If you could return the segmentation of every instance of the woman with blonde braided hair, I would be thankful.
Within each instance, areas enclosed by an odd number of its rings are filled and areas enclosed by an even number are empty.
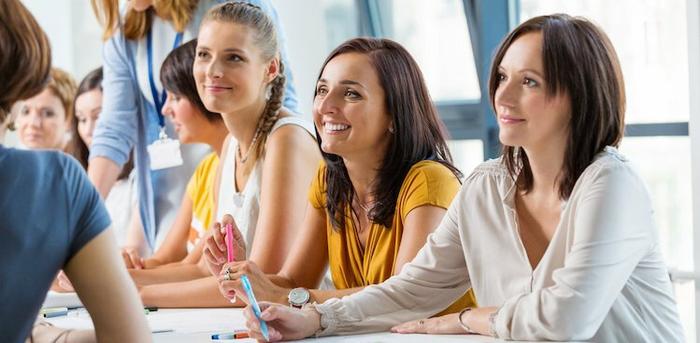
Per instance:
[[[302,220],[306,206],[305,195],[321,156],[315,144],[312,124],[302,119],[283,106],[286,82],[274,23],[262,9],[248,3],[230,2],[212,8],[203,18],[199,33],[193,68],[193,74],[199,96],[208,111],[220,114],[230,135],[224,142],[214,183],[214,200],[215,208],[212,231],[220,230],[220,222],[225,214],[231,214],[249,254],[237,254],[236,259],[252,259],[267,273],[277,273],[287,256]],[[178,279],[176,272],[166,276],[175,284],[147,285],[141,289],[142,300],[148,305],[185,307],[198,306],[216,307],[232,305],[230,301],[220,295],[215,277],[201,278],[193,280]],[[209,274],[205,263],[200,263],[200,268]],[[234,302],[233,306],[243,306],[242,302]],[[150,281],[137,280],[141,285]]]

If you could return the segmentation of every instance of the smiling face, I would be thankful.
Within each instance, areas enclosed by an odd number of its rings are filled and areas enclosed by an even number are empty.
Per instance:
[[[98,89],[96,89],[80,94],[75,101],[75,114],[77,122],[77,129],[80,137],[88,148],[91,146],[93,132],[98,118],[101,112],[102,106],[102,91]]]
[[[212,112],[225,114],[234,113],[252,106],[259,106],[265,103],[266,88],[268,83],[276,77],[278,64],[276,59],[268,60],[264,59],[261,51],[256,45],[254,39],[254,31],[243,25],[213,20],[209,20],[203,24],[199,32],[197,48],[193,71],[199,95],[207,109]]]
[[[69,127],[69,122],[67,119],[65,109],[60,100],[50,89],[46,88],[39,94],[22,102],[16,121],[16,125],[18,132],[20,142],[25,146],[31,149],[62,149],[64,145],[66,133]]]
[[[547,95],[547,81],[543,78],[544,72],[542,53],[542,32],[531,32],[523,35],[515,40],[506,52],[499,65],[498,72],[498,78],[499,82],[495,92],[494,101],[500,130],[499,137],[502,144],[509,146],[520,146],[526,149],[540,149],[550,146],[566,147],[566,145],[571,115],[569,95],[561,92],[554,95]]]
[[[385,154],[391,139],[389,129],[392,124],[390,115],[386,112],[385,95],[377,74],[368,57],[358,53],[344,53],[333,58],[326,65],[316,86],[316,94],[313,106],[313,113],[314,121],[322,142],[321,149],[326,153],[338,155],[344,158],[360,153]]]

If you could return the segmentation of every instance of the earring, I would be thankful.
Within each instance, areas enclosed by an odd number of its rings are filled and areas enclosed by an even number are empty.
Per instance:
[[[391,134],[394,134],[395,132],[394,128],[393,127],[392,125],[391,127],[388,128],[390,129],[388,129]]]

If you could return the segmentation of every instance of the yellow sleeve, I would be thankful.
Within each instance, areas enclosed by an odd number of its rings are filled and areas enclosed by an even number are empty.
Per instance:
[[[402,220],[405,220],[407,215],[415,208],[428,205],[435,206],[447,209],[460,188],[460,184],[458,178],[446,166],[434,161],[421,161],[413,166],[407,175],[400,191],[397,203]]]
[[[326,167],[323,161],[319,163],[316,175],[313,179],[308,194],[308,198],[310,203],[314,208],[319,209],[325,209],[326,203],[326,190],[325,179]]]
[[[206,182],[207,177],[213,164],[213,159],[217,158],[216,153],[211,153],[200,161],[188,182],[186,189],[186,193],[191,200],[194,201],[198,198],[198,194],[201,193],[204,188],[207,187]]]

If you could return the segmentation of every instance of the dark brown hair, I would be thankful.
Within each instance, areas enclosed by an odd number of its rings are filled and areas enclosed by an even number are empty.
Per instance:
[[[197,41],[193,39],[171,51],[164,61],[161,67],[160,74],[161,83],[166,90],[179,96],[185,97],[188,101],[196,107],[199,112],[205,116],[209,122],[222,121],[221,115],[210,111],[206,109],[199,96],[193,74],[193,65],[195,57]]]
[[[618,146],[624,134],[625,92],[624,82],[617,55],[607,35],[598,27],[586,19],[562,14],[555,14],[531,18],[513,30],[502,42],[495,55],[491,68],[489,82],[489,93],[491,104],[495,111],[495,94],[499,85],[498,70],[500,63],[511,44],[522,35],[533,32],[541,32],[543,41],[542,56],[547,95],[551,97],[561,94],[568,94],[571,102],[571,117],[563,167],[558,177],[558,191],[561,199],[568,199],[580,175],[599,153],[607,146]],[[527,155],[524,150],[509,146],[503,146],[503,162],[513,178],[517,178],[519,188],[527,193],[532,189],[533,179]]]
[[[71,140],[68,145],[66,152],[76,158],[86,171],[88,167],[89,157],[89,149],[80,136],[78,130],[79,121],[76,114],[75,106],[73,106],[72,117],[72,129],[73,135]],[[95,90],[102,92],[103,70],[101,66],[89,72],[82,80],[77,87],[75,98],[73,102],[75,103],[80,95]],[[133,157],[133,153],[131,153],[128,161],[124,164],[117,180],[127,179],[134,166]]]
[[[393,123],[393,133],[372,191],[375,201],[368,214],[369,219],[390,229],[400,189],[408,172],[414,164],[424,160],[431,160],[439,162],[451,170],[459,179],[462,175],[454,165],[446,142],[446,131],[432,102],[420,68],[407,50],[398,43],[388,39],[364,38],[355,38],[345,42],[332,51],[323,64],[317,80],[321,78],[325,66],[335,57],[347,53],[359,53],[367,56],[376,72],[385,94],[386,111],[391,115]],[[346,218],[345,211],[352,203],[355,193],[342,157],[321,151],[326,165],[326,207],[335,229],[339,230],[344,227]],[[318,148],[322,146],[321,136],[317,133]]]
[[[260,136],[254,146],[248,148],[256,150],[252,156],[256,159],[263,155],[265,143],[272,128],[278,119],[284,95],[286,77],[284,73],[284,66],[280,57],[277,34],[273,21],[260,7],[246,2],[227,2],[214,7],[208,12],[202,22],[202,26],[209,21],[214,21],[240,24],[253,30],[254,43],[261,50],[263,60],[271,60],[277,57],[279,62],[278,75],[269,83],[270,95],[256,128]]]
[[[19,0],[5,0],[0,2],[0,57],[0,93],[0,126],[6,121],[13,103],[17,101],[31,97],[41,92],[45,87],[49,79],[51,67],[51,52],[49,42],[44,32],[31,14]]]

